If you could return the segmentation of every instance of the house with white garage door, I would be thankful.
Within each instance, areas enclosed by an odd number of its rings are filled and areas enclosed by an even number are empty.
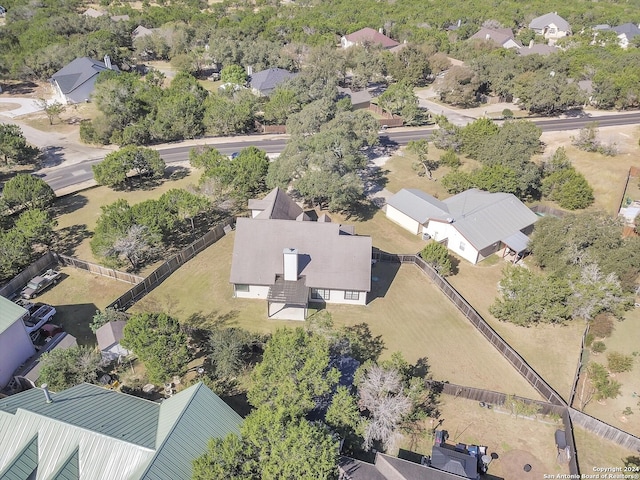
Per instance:
[[[416,189],[403,189],[387,201],[386,214],[388,218],[416,235],[422,235],[425,240],[431,239],[446,244],[450,251],[475,264],[503,248],[507,248],[516,253],[523,253],[527,248],[530,234],[536,221],[539,217],[511,193],[492,193],[472,188],[442,201],[426,193]]]

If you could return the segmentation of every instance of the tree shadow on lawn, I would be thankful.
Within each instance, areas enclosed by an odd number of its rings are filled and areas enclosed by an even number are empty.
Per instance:
[[[86,225],[82,224],[83,225],[73,225],[56,231],[56,236],[51,245],[52,250],[63,255],[73,256],[75,253],[75,249],[87,238],[91,236],[91,234],[87,229]]]
[[[372,265],[371,276],[372,274],[371,290],[369,294],[368,303],[369,303],[378,298],[384,298],[392,284],[400,268],[401,264],[392,262],[377,262]]]
[[[186,178],[190,174],[190,170],[188,168],[181,166],[177,166],[168,166],[165,170],[164,179],[172,181],[180,180]]]
[[[69,214],[81,209],[87,205],[88,201],[87,197],[81,194],[75,194],[66,196],[57,200],[54,205],[52,209],[52,216],[57,217],[65,214]]]
[[[68,333],[75,337],[79,345],[89,345],[91,346],[96,344],[96,338],[89,326],[95,314],[98,309],[96,305],[92,303],[86,303],[82,304],[54,305],[57,312],[52,321],[53,324],[59,325]]]

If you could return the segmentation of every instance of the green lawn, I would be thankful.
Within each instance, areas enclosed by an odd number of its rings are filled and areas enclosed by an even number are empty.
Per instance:
[[[401,350],[409,362],[428,356],[434,378],[467,385],[503,391],[537,399],[537,393],[463,317],[416,267],[385,264],[376,264],[372,274],[378,278],[367,306],[332,305],[328,307],[337,325],[350,325],[367,321],[375,335],[382,335],[387,347],[385,355]],[[235,325],[259,332],[269,332],[281,326],[299,326],[300,322],[268,320],[266,316],[266,301],[232,298],[232,288],[228,281],[234,233],[228,235],[187,263],[130,310],[135,311],[167,311],[184,322],[193,314],[199,314],[210,320],[203,320],[204,324],[215,319],[224,319],[228,325]]]
[[[52,323],[60,325],[69,333],[77,338],[78,343],[82,345],[96,345],[96,338],[89,328],[89,324],[97,309],[102,309],[126,291],[132,287],[132,285],[71,267],[63,267],[59,269],[63,274],[60,282],[37,297],[36,301],[45,303],[55,306],[57,311]]]
[[[546,325],[539,325],[527,328],[499,321],[489,313],[489,306],[494,302],[498,292],[498,284],[502,276],[502,270],[507,263],[502,260],[489,264],[482,262],[474,266],[461,259],[459,263],[459,273],[447,279],[484,318],[542,377],[564,397],[568,399],[580,355],[580,344],[585,325],[580,321],[571,322],[564,326]]]

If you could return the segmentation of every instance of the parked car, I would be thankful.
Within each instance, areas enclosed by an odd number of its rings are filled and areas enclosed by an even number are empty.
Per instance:
[[[60,272],[50,269],[44,273],[31,279],[29,282],[21,292],[21,296],[26,299],[31,299],[51,285],[56,284],[60,275]]]
[[[56,313],[56,309],[52,306],[48,305],[43,305],[39,308],[33,313],[31,315],[28,319],[23,320],[27,333],[31,334],[33,332],[37,331],[44,325],[51,320]]]

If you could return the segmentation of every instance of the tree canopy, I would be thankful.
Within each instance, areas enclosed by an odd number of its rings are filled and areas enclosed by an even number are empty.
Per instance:
[[[65,349],[55,349],[42,355],[40,362],[41,366],[38,381],[42,383],[47,383],[50,389],[54,391],[61,391],[84,382],[92,383],[96,381],[102,361],[100,353],[96,350],[92,348],[84,346],[78,346]]]

